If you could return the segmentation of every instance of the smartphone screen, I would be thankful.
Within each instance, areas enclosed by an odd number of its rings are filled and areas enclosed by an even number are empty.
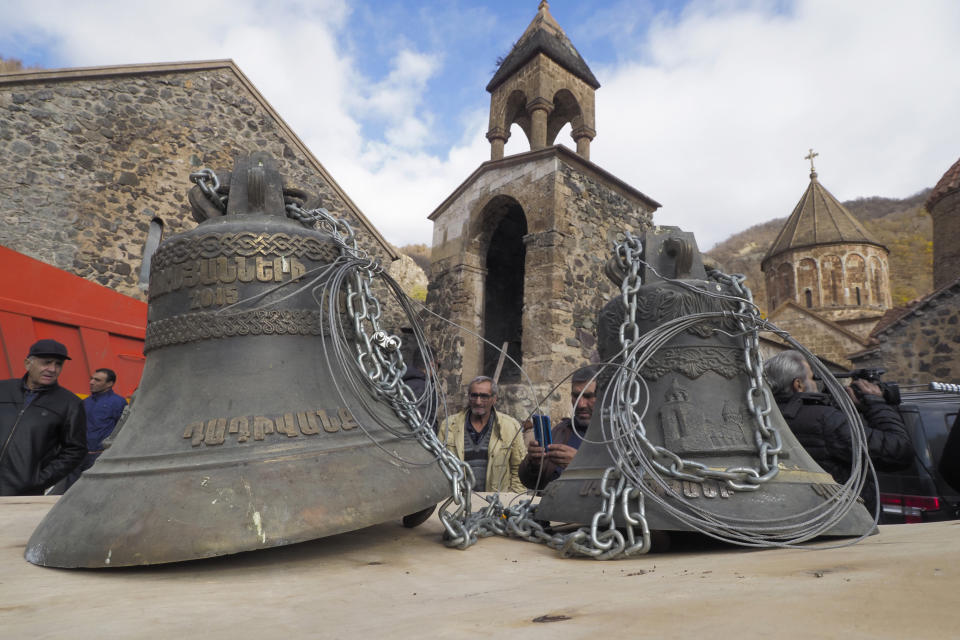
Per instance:
[[[546,415],[534,414],[532,417],[535,437],[540,446],[545,448],[552,442],[551,435],[550,417]]]

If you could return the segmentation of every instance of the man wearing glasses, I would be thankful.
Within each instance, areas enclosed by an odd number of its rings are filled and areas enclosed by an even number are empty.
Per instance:
[[[576,370],[571,379],[571,406],[575,409],[573,418],[566,418],[555,424],[551,431],[551,443],[546,447],[535,441],[529,445],[527,454],[520,466],[519,475],[521,482],[529,489],[543,489],[550,482],[559,477],[562,472],[572,461],[577,452],[589,425],[596,401],[596,368],[589,366]]]
[[[470,382],[468,389],[469,406],[463,411],[448,418],[444,423],[443,432],[447,448],[470,465],[474,475],[473,491],[506,491],[521,492],[525,490],[518,476],[518,468],[526,453],[519,421],[494,409],[497,398],[497,388],[491,377],[479,376]]]

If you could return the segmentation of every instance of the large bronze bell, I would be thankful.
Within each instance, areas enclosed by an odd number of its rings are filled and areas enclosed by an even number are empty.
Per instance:
[[[238,159],[228,182],[214,195],[228,195],[225,213],[192,192],[198,227],[163,241],[152,258],[145,368],[133,407],[110,448],[53,507],[30,538],[24,557],[34,564],[59,567],[111,567],[183,561],[289,544],[357,529],[417,512],[448,497],[451,489],[438,464],[385,402],[361,385],[349,384],[344,367],[356,365],[329,357],[332,326],[307,283],[341,254],[331,236],[286,217],[282,179],[270,157],[260,153]]]
[[[723,320],[696,325],[668,340],[646,363],[640,371],[649,403],[643,419],[649,443],[668,449],[681,458],[718,470],[758,466],[758,452],[754,416],[747,404],[748,384],[743,342],[735,326],[725,326]],[[667,509],[647,501],[646,519],[651,531],[687,531],[696,530],[671,510],[685,508],[682,501],[726,521],[769,522],[774,529],[804,522],[839,494],[841,487],[816,464],[794,437],[774,404],[770,416],[771,425],[780,434],[781,448],[774,478],[753,491],[735,491],[723,480],[661,476],[672,493],[645,481],[646,488],[664,499]],[[715,297],[694,291],[735,295],[729,287],[708,279],[692,234],[667,227],[643,235],[643,284],[638,290],[635,320],[642,335],[670,320],[698,313],[737,310],[729,298]],[[547,487],[535,514],[538,519],[563,522],[589,523],[602,506],[601,479],[606,469],[616,465],[605,440],[612,436],[603,423],[611,419],[610,377],[618,369],[607,367],[598,384],[598,403],[585,439],[571,465]],[[622,362],[620,328],[626,316],[624,299],[619,297],[604,306],[598,318],[598,334],[601,359]],[[857,503],[820,535],[861,536],[874,530],[874,521],[862,504]],[[614,274],[608,262],[608,274],[619,283],[623,273]]]

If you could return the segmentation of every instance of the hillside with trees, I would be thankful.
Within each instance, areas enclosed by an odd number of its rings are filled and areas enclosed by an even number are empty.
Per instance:
[[[24,67],[21,60],[14,58],[5,58],[0,55],[0,74],[5,73],[10,73],[18,71],[34,70],[40,67]]]
[[[864,226],[875,239],[890,250],[890,268],[891,290],[894,305],[899,307],[932,291],[932,222],[923,205],[931,190],[926,189],[905,199],[876,197],[862,198],[842,203]],[[744,273],[755,300],[764,314],[768,312],[764,279],[759,265],[788,218],[782,217],[749,228],[716,245],[707,255],[727,273]]]

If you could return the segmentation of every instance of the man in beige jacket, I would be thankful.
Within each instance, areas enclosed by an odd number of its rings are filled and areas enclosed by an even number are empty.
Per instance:
[[[519,465],[526,453],[520,425],[516,419],[495,410],[497,389],[493,379],[480,375],[468,385],[468,407],[463,411],[447,418],[440,432],[445,441],[447,448],[470,466],[474,474],[474,491],[505,491],[521,492],[526,491],[518,476]]]

